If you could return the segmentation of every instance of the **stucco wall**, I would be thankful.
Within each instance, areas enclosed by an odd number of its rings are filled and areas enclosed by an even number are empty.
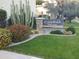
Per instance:
[[[3,9],[7,11],[7,17],[9,18],[11,11],[11,6],[12,0],[0,0],[0,9]],[[28,0],[30,4],[31,8],[32,13],[33,11],[34,17],[36,13],[35,14],[36,10],[36,1],[34,0]],[[14,0],[16,4],[19,4],[20,0]],[[25,0],[22,0],[22,2],[25,2]]]

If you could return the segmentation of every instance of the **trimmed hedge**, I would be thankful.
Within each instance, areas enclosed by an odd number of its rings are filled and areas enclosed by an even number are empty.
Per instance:
[[[54,30],[56,31],[51,31],[50,34],[62,34],[64,33],[59,30]]]

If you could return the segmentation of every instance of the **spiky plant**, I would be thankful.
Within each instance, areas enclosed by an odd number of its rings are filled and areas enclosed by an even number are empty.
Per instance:
[[[11,20],[12,20],[12,24],[23,24],[23,25],[27,25],[30,26],[32,28],[33,25],[33,16],[32,15],[33,13],[31,13],[31,8],[30,8],[29,1],[25,0],[26,1],[26,4],[23,4],[22,1],[20,0],[20,5],[19,6],[18,5],[14,3],[14,1],[12,1],[12,5],[11,5]],[[19,7],[20,6],[20,7]]]

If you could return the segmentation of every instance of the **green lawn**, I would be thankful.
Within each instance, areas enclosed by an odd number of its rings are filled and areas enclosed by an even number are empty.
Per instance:
[[[75,36],[63,36],[65,37],[61,36],[53,36],[55,35],[51,36],[53,35],[45,36],[41,36],[37,37],[33,40],[23,44],[13,47],[8,48],[5,50],[7,50],[19,53],[23,53],[23,54],[35,56],[40,57],[46,59],[79,59],[79,30],[78,32],[79,28],[76,28],[77,35]],[[78,26],[79,24],[75,24],[75,26]]]

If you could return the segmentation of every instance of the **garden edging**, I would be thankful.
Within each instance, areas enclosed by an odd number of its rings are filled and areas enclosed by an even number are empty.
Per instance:
[[[31,35],[30,38],[29,38],[26,40],[21,42],[15,43],[10,44],[8,47],[10,47],[22,44],[26,42],[30,41],[39,36],[44,35],[49,35],[60,36],[76,36],[76,34],[70,35],[64,35],[52,34],[34,34],[36,35]]]
[[[29,36],[31,37],[27,39],[26,40],[21,42],[15,43],[10,44],[8,47],[10,47],[22,44],[29,41],[38,36],[40,35],[31,35],[33,36]]]

